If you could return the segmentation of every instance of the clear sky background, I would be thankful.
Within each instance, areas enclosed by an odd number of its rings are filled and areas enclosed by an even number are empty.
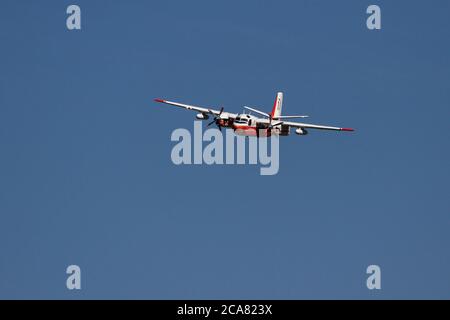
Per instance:
[[[0,298],[82,298],[193,299],[240,298],[269,299],[348,298],[450,298],[450,199],[449,195],[450,81],[450,1],[422,1],[23,1],[2,0],[0,4]],[[309,122],[357,128],[355,133],[313,131],[307,136],[290,136],[281,140],[280,170],[277,176],[259,176],[259,166],[175,166],[171,161],[171,132],[178,127],[192,130],[195,113],[153,103],[152,99],[158,97],[238,112],[247,104],[269,111],[277,91],[284,91],[284,114],[310,114]],[[82,31],[66,30],[66,7],[75,2],[82,9]],[[66,266],[77,263],[82,269],[82,291],[66,290]],[[366,7],[374,3],[382,8],[382,31],[369,31],[366,27]],[[372,263],[382,267],[382,290],[369,291],[366,287],[366,267]]]

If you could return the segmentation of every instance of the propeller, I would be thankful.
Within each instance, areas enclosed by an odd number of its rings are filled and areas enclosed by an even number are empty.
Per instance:
[[[213,121],[211,121],[211,122],[207,124],[207,128],[208,127],[214,123],[216,124],[220,131],[222,131],[221,126],[217,123],[218,122],[216,121],[221,119],[221,114],[223,113],[224,107],[221,107],[221,108],[218,115],[214,117]],[[211,110],[210,111],[211,113]]]

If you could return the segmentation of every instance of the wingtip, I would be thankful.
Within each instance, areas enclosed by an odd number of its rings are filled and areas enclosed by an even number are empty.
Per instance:
[[[341,131],[350,131],[348,132],[356,131],[352,128],[341,128]]]
[[[153,100],[156,102],[164,103],[165,101],[163,99],[157,98]]]

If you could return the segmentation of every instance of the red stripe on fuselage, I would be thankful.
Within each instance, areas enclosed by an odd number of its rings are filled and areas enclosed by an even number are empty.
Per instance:
[[[255,130],[256,132],[256,125],[255,127],[251,126],[241,126],[233,125],[233,129],[251,130]]]
[[[255,127],[251,126],[239,126],[233,125],[233,128],[237,134],[241,133],[242,131],[242,135],[253,136],[257,136],[257,130],[255,125]],[[264,137],[268,137],[272,135],[272,130],[264,129],[259,129],[262,130],[262,131],[259,136]]]

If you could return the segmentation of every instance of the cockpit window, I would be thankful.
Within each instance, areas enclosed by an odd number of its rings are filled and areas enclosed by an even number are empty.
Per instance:
[[[236,123],[245,124],[250,120],[244,117],[236,117],[235,121],[234,122]]]

